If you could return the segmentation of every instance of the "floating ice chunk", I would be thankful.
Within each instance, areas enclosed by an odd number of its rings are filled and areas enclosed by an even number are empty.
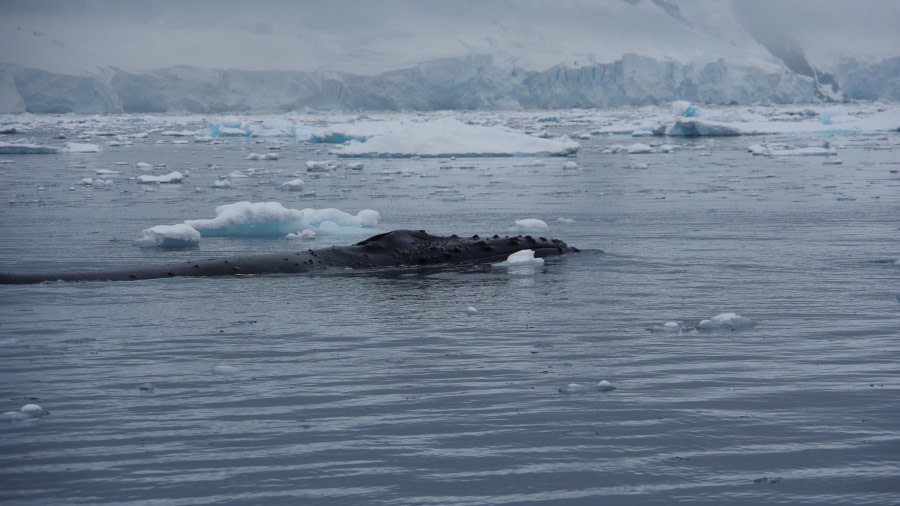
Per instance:
[[[575,170],[579,169],[579,167],[577,163],[573,161],[568,161],[563,164],[563,170]]]
[[[575,222],[575,220],[570,218],[561,217],[557,219],[557,222],[561,223],[570,224]]]
[[[193,248],[198,246],[202,235],[196,230],[188,225],[184,224],[177,224],[175,225],[159,225],[143,230],[140,238],[134,241],[135,246],[143,248],[155,247],[167,249]]]
[[[139,162],[136,164],[136,168],[142,171],[148,171],[152,170],[153,166],[151,164],[144,162]]]
[[[632,137],[650,137],[654,135],[653,131],[644,129],[640,129],[638,130],[634,130],[631,134]]]
[[[531,161],[528,165],[532,167],[540,167],[545,165],[544,161],[540,159],[536,159]]]
[[[769,145],[755,144],[748,147],[748,151],[753,155],[772,156],[832,156],[838,154],[836,149],[832,148],[827,144],[820,147],[802,147],[800,148],[784,144],[775,144]]]
[[[69,142],[64,145],[63,151],[70,153],[98,153],[102,151],[101,147],[98,144]]]
[[[297,233],[291,233],[287,234],[286,238],[292,239],[312,240],[316,238],[316,234],[313,230],[309,229],[305,229]]]
[[[0,142],[0,154],[56,154],[62,152],[61,148],[22,142]]]
[[[302,179],[297,178],[297,179],[290,180],[283,183],[280,186],[281,189],[287,191],[303,191],[305,183]]]
[[[11,411],[3,413],[0,418],[9,421],[15,422],[29,419],[40,418],[49,415],[49,411],[44,410],[40,405],[34,404],[26,404],[17,411]]]
[[[715,315],[709,319],[703,320],[697,324],[697,329],[703,331],[728,330],[742,330],[752,328],[756,323],[751,319],[732,312]]]
[[[649,165],[646,163],[632,163],[628,165],[628,168],[633,169],[648,169]]]
[[[686,326],[684,322],[680,321],[669,321],[661,325],[653,326],[648,329],[653,332],[675,333],[679,334],[688,330],[690,330],[690,328]]]
[[[141,175],[137,177],[137,182],[141,184],[156,183],[182,183],[185,176],[181,172],[175,171],[167,174],[158,176],[148,175]]]
[[[671,136],[698,137],[702,137],[709,136],[713,137],[718,136],[736,136],[741,135],[741,130],[737,127],[722,123],[699,120],[678,120],[671,126],[665,130],[665,134]]]
[[[335,161],[307,161],[305,165],[306,165],[308,172],[326,172],[337,168],[339,164]]]
[[[114,180],[105,180],[97,178],[96,179],[90,178],[84,178],[79,180],[79,184],[84,186],[101,187],[106,186],[110,186],[114,184]]]
[[[537,219],[525,219],[521,220],[516,220],[513,227],[508,230],[513,233],[536,233],[549,232],[549,226],[544,221]]]
[[[493,265],[500,267],[536,266],[544,265],[544,258],[535,258],[535,252],[530,249],[519,251],[508,256],[506,261],[495,264]]]
[[[171,130],[161,131],[160,135],[163,136],[186,137],[197,135],[197,131],[184,130],[178,131]]]
[[[354,170],[358,171],[363,170],[364,166],[365,165],[361,162],[354,162],[346,165],[346,169],[350,170]]]
[[[213,188],[224,189],[233,187],[232,186],[232,184],[229,179],[219,179],[215,181],[214,181],[212,185]]]
[[[605,379],[593,385],[589,385],[578,383],[571,383],[558,389],[560,393],[568,395],[595,392],[609,392],[614,390],[617,388]]]
[[[468,306],[465,311],[469,315],[477,313],[478,311],[475,307],[471,306]]]
[[[109,169],[97,169],[96,171],[95,169],[95,174],[100,175],[108,175],[121,174],[121,172]]]
[[[261,154],[252,152],[245,158],[248,160],[278,160],[280,156],[276,153],[267,153]]]
[[[841,159],[836,159],[832,160],[827,160],[821,163],[824,165],[842,165],[843,163]]]
[[[215,375],[235,375],[241,371],[236,367],[228,365],[219,365],[212,367],[211,372]]]
[[[639,143],[635,143],[627,146],[626,151],[629,154],[647,154],[653,152],[653,148],[647,144]]]
[[[283,237],[298,230],[310,229],[318,233],[343,234],[367,233],[366,229],[375,227],[381,219],[379,213],[373,210],[361,210],[355,216],[334,208],[322,209],[308,209],[299,210],[285,208],[281,203],[275,202],[253,203],[244,201],[215,207],[216,218],[189,220],[184,222],[195,228],[204,236],[218,236]]]
[[[229,179],[230,178],[244,178],[249,177],[248,175],[238,170],[234,171],[228,174]]]

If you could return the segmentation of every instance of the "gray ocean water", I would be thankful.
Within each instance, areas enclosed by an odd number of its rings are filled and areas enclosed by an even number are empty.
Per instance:
[[[224,144],[157,144],[159,132],[98,154],[4,155],[0,173],[0,271],[85,269],[346,244],[365,237],[319,236],[314,243],[281,239],[203,238],[199,250],[169,251],[136,248],[131,243],[145,227],[213,216],[217,204],[276,201],[293,208],[375,209],[383,216],[378,231],[412,227],[438,234],[502,234],[519,218],[542,218],[555,236],[585,251],[525,271],[473,265],[433,270],[355,271],[323,276],[277,276],[0,286],[0,412],[37,402],[51,415],[21,422],[0,421],[0,500],[12,504],[510,504],[525,503],[896,504],[900,498],[900,290],[900,133],[829,137],[840,149],[841,166],[822,163],[835,157],[753,157],[745,147],[763,140],[815,145],[820,136],[673,140],[684,148],[670,154],[606,155],[597,148],[634,140],[610,135],[583,141],[577,157],[532,166],[530,158],[366,159],[363,172],[340,170],[307,182],[303,195],[278,190],[308,160],[330,159],[325,146],[283,142],[278,161],[247,161],[246,155],[272,145],[239,138]],[[752,329],[672,333],[651,330],[673,320],[687,326],[728,311],[753,319]],[[184,184],[138,186],[134,163],[167,164],[156,173],[190,169]],[[253,166],[268,169],[222,190],[210,188],[218,176]],[[76,184],[99,168],[121,171],[107,189]],[[569,383],[594,384],[602,379],[618,387],[612,392],[559,393]],[[28,133],[50,143],[55,130]],[[563,170],[565,160],[576,160],[579,170]]]

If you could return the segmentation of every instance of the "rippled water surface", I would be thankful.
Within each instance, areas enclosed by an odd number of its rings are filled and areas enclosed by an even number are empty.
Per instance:
[[[156,143],[157,135],[96,154],[2,156],[16,163],[0,165],[0,260],[4,271],[83,269],[351,243],[359,237],[321,236],[313,243],[274,239],[204,238],[198,251],[138,250],[130,242],[150,226],[213,216],[215,206],[238,201],[278,201],[287,206],[380,211],[381,229],[414,228],[440,234],[502,234],[516,219],[539,218],[551,225],[551,235],[586,250],[524,271],[477,265],[435,270],[357,271],[317,276],[177,279],[0,287],[0,412],[40,403],[51,415],[21,422],[0,421],[0,499],[17,504],[133,503],[486,504],[541,502],[582,504],[671,502],[832,504],[895,503],[900,494],[900,249],[899,134],[840,137],[842,165],[825,165],[822,157],[752,157],[745,148],[757,138],[676,140],[685,148],[672,154],[602,155],[597,147],[632,140],[606,136],[583,141],[577,170],[562,170],[563,158],[534,167],[527,158],[368,160],[362,173],[340,170],[308,182],[305,196],[277,190],[307,160],[328,158],[321,146],[286,143],[277,162],[249,162],[245,157],[260,146],[241,138],[222,145]],[[669,333],[650,330],[672,320],[689,327],[724,312],[736,312],[757,322],[750,330]],[[145,187],[130,180],[139,161],[192,172],[185,184]],[[218,175],[261,165],[269,170],[221,191],[209,187]],[[121,170],[110,189],[84,188],[76,183],[101,168]],[[559,393],[568,383],[594,384],[602,379],[616,385],[614,392]],[[795,138],[775,140],[813,144],[819,139]]]

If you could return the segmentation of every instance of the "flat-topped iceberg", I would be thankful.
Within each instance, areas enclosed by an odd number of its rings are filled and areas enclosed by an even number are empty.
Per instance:
[[[528,156],[547,155],[564,156],[578,152],[580,144],[567,138],[547,139],[532,136],[504,128],[473,125],[448,117],[435,120],[422,122],[402,121],[382,126],[382,132],[374,134],[363,141],[352,140],[331,152],[344,157],[407,157],[414,156],[437,157],[462,156]]]
[[[380,216],[377,211],[366,209],[353,215],[334,208],[316,209],[309,208],[301,210],[286,208],[279,202],[251,202],[244,201],[220,206],[215,208],[216,217],[211,219],[186,220],[185,223],[200,232],[202,236],[224,237],[229,236],[258,237],[281,237],[307,229],[319,234],[347,234],[368,233],[380,222]]]

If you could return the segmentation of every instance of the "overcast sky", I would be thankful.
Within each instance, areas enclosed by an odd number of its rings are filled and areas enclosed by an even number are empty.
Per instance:
[[[165,1],[161,0],[1,0],[0,5],[0,61],[61,72],[78,73],[109,65],[135,72],[178,65],[255,70],[306,70],[329,69],[369,74],[412,65],[423,60],[477,53],[494,54],[499,65],[517,65],[540,70],[559,63],[574,65],[613,61],[626,52],[684,61],[722,57],[746,60],[764,57],[765,51],[742,29],[729,2],[722,0],[670,0],[680,5],[684,20],[676,19],[650,0],[301,0],[234,1],[230,0]],[[900,56],[900,0],[741,0],[774,26],[790,26],[812,58],[827,66],[830,59],[861,55],[869,57]]]

